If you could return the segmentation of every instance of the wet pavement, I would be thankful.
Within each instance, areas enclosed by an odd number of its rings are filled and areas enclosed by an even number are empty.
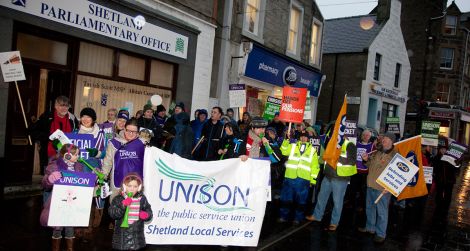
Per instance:
[[[433,196],[428,196],[424,198],[409,200],[405,209],[392,205],[390,209],[387,237],[385,243],[378,245],[373,242],[373,236],[360,233],[355,229],[364,221],[363,212],[354,209],[350,204],[346,202],[337,232],[331,233],[324,230],[328,223],[331,211],[327,209],[322,223],[318,224],[308,222],[295,226],[288,224],[281,224],[276,222],[278,208],[276,203],[269,205],[263,226],[258,248],[246,248],[211,246],[148,246],[146,250],[293,250],[421,250],[470,250],[470,166],[460,170],[454,190],[452,202],[447,216],[443,218],[436,217],[434,213],[435,201]],[[2,218],[0,232],[0,250],[50,250],[51,229],[39,226],[39,216],[42,204],[42,196],[31,196],[26,198],[8,199],[2,202],[1,211]],[[91,241],[85,242],[81,239],[76,239],[76,250],[111,250],[111,244],[112,230],[108,229],[108,222],[105,218]]]

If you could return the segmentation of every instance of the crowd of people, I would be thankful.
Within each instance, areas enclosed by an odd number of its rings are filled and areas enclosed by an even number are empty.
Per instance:
[[[143,166],[145,146],[153,146],[188,159],[199,161],[208,161],[238,158],[245,162],[249,157],[269,160],[271,164],[271,182],[273,199],[280,204],[278,222],[298,224],[305,220],[321,222],[331,194],[333,205],[333,211],[326,231],[336,231],[341,217],[343,205],[348,203],[365,214],[366,220],[358,226],[358,231],[374,235],[374,241],[380,243],[385,242],[391,194],[387,193],[374,203],[384,189],[375,182],[396,152],[394,145],[397,136],[388,132],[373,138],[370,130],[364,130],[356,141],[345,137],[338,163],[334,166],[325,163],[322,157],[333,130],[331,126],[312,126],[305,122],[290,126],[281,121],[277,112],[271,121],[244,112],[238,123],[234,118],[234,111],[230,108],[225,112],[219,107],[213,107],[209,112],[205,109],[196,109],[192,122],[183,102],[177,103],[172,114],[167,115],[164,105],[154,106],[147,104],[132,117],[126,109],[109,108],[106,121],[99,124],[95,110],[88,107],[82,109],[78,120],[69,110],[69,99],[62,95],[55,100],[54,111],[43,114],[31,128],[31,135],[40,145],[40,161],[44,175],[44,209],[41,215],[41,223],[46,227],[51,198],[50,192],[55,181],[61,178],[61,171],[91,172],[78,161],[79,148],[68,143],[59,148],[49,139],[49,135],[59,129],[66,133],[91,134],[95,138],[104,138],[102,144],[86,149],[89,155],[88,161],[102,173],[109,182],[111,193],[108,203],[99,198],[95,199],[92,206],[89,228],[53,227],[52,250],[60,250],[61,241],[64,237],[68,250],[73,250],[74,237],[91,238],[93,231],[101,224],[103,215],[107,213],[114,222],[109,226],[114,228],[113,248],[121,250],[136,250],[145,246],[143,222],[152,219],[152,210],[142,192]],[[437,208],[440,215],[445,215],[449,206],[457,168],[440,159],[447,148],[447,144],[440,144],[436,156],[429,147],[423,147],[423,160],[434,167]],[[119,227],[123,220],[124,211],[128,206],[133,209],[127,222],[131,227],[123,229]],[[103,125],[112,123],[112,133],[105,133]],[[306,210],[313,200],[313,210]],[[116,154],[125,152],[129,154]]]

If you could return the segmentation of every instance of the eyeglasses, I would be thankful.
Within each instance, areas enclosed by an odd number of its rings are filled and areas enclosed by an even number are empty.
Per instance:
[[[61,103],[63,104],[58,103],[58,106],[63,107],[69,107],[69,104],[67,104]]]
[[[139,131],[134,131],[126,129],[125,128],[125,132],[126,132],[130,134],[137,134],[138,132]]]

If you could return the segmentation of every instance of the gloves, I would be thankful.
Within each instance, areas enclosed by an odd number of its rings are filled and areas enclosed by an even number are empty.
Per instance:
[[[139,214],[139,218],[143,220],[145,220],[149,218],[149,214],[148,213],[144,211],[140,211]]]
[[[55,171],[51,173],[48,177],[48,179],[49,183],[53,184],[62,177],[61,173],[59,171]]]
[[[90,157],[96,157],[99,151],[97,150],[99,149],[93,148],[86,148],[86,150],[89,154]]]
[[[132,199],[129,197],[125,199],[122,201],[122,203],[124,206],[128,206],[132,203]]]

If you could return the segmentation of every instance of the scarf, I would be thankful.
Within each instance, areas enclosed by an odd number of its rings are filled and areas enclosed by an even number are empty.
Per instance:
[[[260,152],[262,141],[260,137],[255,134],[252,130],[249,130],[247,139],[246,148],[246,155],[247,155],[251,158],[259,158],[260,156]]]
[[[132,201],[130,205],[129,206],[128,223],[129,225],[139,220],[140,204],[141,196],[137,197],[138,198],[131,197]],[[121,193],[125,200],[128,196],[125,193]]]
[[[50,135],[58,129],[62,130],[65,134],[66,133],[72,132],[72,128],[69,122],[69,116],[68,114],[62,118],[57,115],[57,111],[54,111],[53,119],[51,124],[50,131]],[[57,154],[57,152],[53,145],[52,141],[48,141],[48,147],[47,151],[48,153],[48,158]]]

